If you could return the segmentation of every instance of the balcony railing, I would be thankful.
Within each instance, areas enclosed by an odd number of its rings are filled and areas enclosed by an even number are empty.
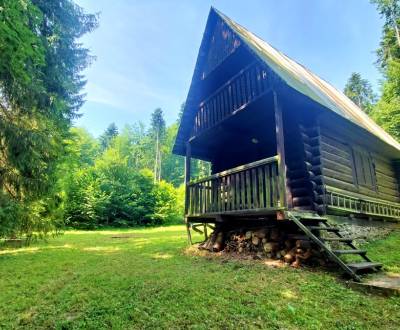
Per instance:
[[[241,71],[218,89],[200,104],[198,112],[195,119],[192,136],[195,136],[204,130],[212,127],[226,118],[230,115],[242,109],[251,102],[263,95],[270,90],[271,82],[271,76],[263,66],[259,62],[255,62]]]
[[[327,186],[325,188],[325,204],[328,208],[347,213],[355,213],[381,217],[396,218],[400,218],[400,203],[390,202],[349,192],[339,189]]]
[[[257,211],[279,209],[281,205],[280,200],[282,193],[280,189],[282,188],[278,171],[278,157],[274,156],[212,175],[206,178],[190,182],[187,187],[188,200],[187,215],[200,215],[230,213],[234,213],[240,211]]]

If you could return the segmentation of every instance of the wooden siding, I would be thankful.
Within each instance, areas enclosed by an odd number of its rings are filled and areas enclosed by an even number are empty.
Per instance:
[[[232,169],[189,183],[187,187],[187,192],[189,196],[189,203],[187,215],[194,216],[228,213],[238,211],[251,211],[272,210],[280,207],[280,197],[282,193],[282,188],[280,184],[278,169],[278,157],[275,156],[249,164]]]
[[[233,77],[200,103],[198,112],[195,118],[192,136],[196,136],[203,131],[212,127],[237,111],[242,109],[270,90],[271,86],[271,75],[259,62],[254,62]]]
[[[218,66],[238,48],[241,44],[240,40],[232,30],[221,20],[217,20],[211,37],[205,64],[203,70],[202,77],[200,78],[204,79]]]
[[[350,192],[362,194],[366,196],[373,197],[388,201],[395,202],[399,202],[399,193],[397,180],[394,167],[390,160],[382,156],[369,152],[366,148],[362,148],[350,140],[346,143],[341,141],[325,128],[321,129],[320,141],[322,169],[322,180],[325,186],[339,189]],[[370,171],[367,178],[360,178],[362,171],[362,165],[365,172]]]

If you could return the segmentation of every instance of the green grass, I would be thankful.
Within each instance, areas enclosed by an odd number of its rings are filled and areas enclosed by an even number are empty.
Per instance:
[[[223,261],[217,258],[207,258],[185,254],[186,240],[183,225],[161,228],[130,230],[94,231],[70,231],[59,237],[45,242],[39,242],[27,248],[0,250],[0,328],[53,328],[64,329],[77,328],[100,329],[104,328],[123,329],[191,328],[195,329],[248,328],[295,329],[400,329],[400,298],[385,298],[352,291],[336,275],[318,270],[267,267],[260,262]],[[399,256],[400,234],[396,233],[385,241],[372,243],[368,246],[374,259],[384,261],[390,271],[399,271]],[[111,238],[130,234],[130,238]]]

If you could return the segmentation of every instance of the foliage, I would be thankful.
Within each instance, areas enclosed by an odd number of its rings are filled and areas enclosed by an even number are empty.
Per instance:
[[[113,138],[108,147],[103,152],[99,152],[98,143],[83,129],[74,129],[74,139],[69,142],[71,159],[66,160],[70,172],[62,183],[65,194],[65,217],[69,225],[80,228],[96,228],[100,226],[128,226],[161,224],[182,222],[183,206],[178,197],[178,190],[170,184],[163,181],[154,184],[152,171],[144,166],[140,160],[146,156],[140,153],[146,150],[142,148],[143,143],[142,138],[147,141],[148,135],[143,135],[139,125],[132,127],[126,126],[121,133]]]
[[[363,110],[367,113],[371,111],[375,102],[375,96],[373,92],[372,88],[368,80],[362,78],[360,74],[353,72],[347,82],[345,86],[344,93],[356,104]]]
[[[377,52],[378,58],[378,63],[382,69],[385,69],[389,61],[396,59],[400,59],[400,34],[399,30],[400,22],[400,4],[399,0],[371,0],[371,3],[375,4],[381,16],[384,20],[382,35],[382,39],[380,43],[380,47]]]
[[[373,112],[373,117],[383,128],[400,141],[400,60],[392,60],[388,62],[386,70],[386,80],[382,87],[382,95]]]
[[[161,108],[156,108],[151,115],[151,124],[149,133],[153,143],[154,147],[154,179],[157,182],[159,182],[161,178],[161,174],[162,154],[161,146],[163,143],[165,136],[165,122]]]
[[[400,4],[399,0],[372,0],[371,2],[375,4],[384,22],[380,47],[377,52],[378,56],[378,64],[384,76],[384,80],[382,86],[382,95],[372,113],[373,118],[389,133],[400,141],[400,34],[399,30],[400,22]]]
[[[59,197],[54,188],[56,180],[56,170],[65,151],[62,141],[67,137],[69,127],[83,101],[83,96],[80,92],[85,82],[80,72],[90,63],[91,58],[88,52],[77,40],[84,34],[93,30],[97,25],[97,16],[85,14],[80,7],[69,0],[52,1],[38,0],[0,0],[0,185],[1,199],[0,236],[14,236],[24,233],[30,236],[33,232],[44,233],[57,227],[58,221],[57,207]]]
[[[100,136],[100,144],[103,150],[107,149],[111,142],[118,134],[118,129],[115,123],[111,123],[107,128],[104,133]]]
[[[362,293],[349,288],[344,281],[337,280],[339,275],[329,272],[283,267],[272,268],[261,261],[226,260],[220,257],[208,258],[182,253],[187,246],[185,227],[175,226],[129,230],[70,231],[48,242],[36,242],[31,247],[0,250],[0,329],[105,329],[144,329],[148,328],[165,329],[236,329],[240,328],[303,329],[400,329],[400,297],[383,297],[378,295]],[[389,270],[398,272],[400,233],[395,233],[386,240],[374,242],[366,247],[373,260],[384,261]],[[200,237],[194,234],[196,241]]]

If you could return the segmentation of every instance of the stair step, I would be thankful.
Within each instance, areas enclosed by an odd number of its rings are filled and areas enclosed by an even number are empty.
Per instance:
[[[312,226],[308,226],[308,229],[313,230],[324,230],[334,232],[339,232],[339,229],[335,227],[328,227]]]
[[[310,221],[327,222],[328,220],[328,219],[320,217],[306,216],[302,216],[300,220],[302,221],[306,220],[304,221]]]
[[[333,241],[342,242],[347,242],[349,243],[353,241],[353,239],[351,238],[342,238],[336,237],[332,238],[328,237],[330,238],[320,238],[325,241],[330,241],[335,242]]]
[[[350,263],[346,265],[354,271],[362,270],[365,269],[378,268],[382,267],[382,263],[374,262],[362,262],[358,263]]]
[[[332,250],[333,253],[338,254],[366,254],[367,252],[366,250],[350,249],[348,250]]]

